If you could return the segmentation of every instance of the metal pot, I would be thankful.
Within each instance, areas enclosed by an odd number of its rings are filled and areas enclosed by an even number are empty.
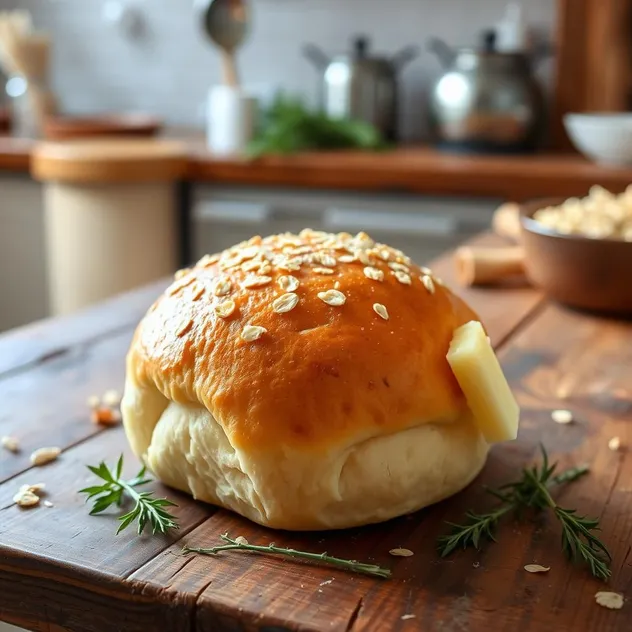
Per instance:
[[[441,145],[454,149],[507,152],[531,150],[536,146],[542,132],[545,118],[545,109],[542,91],[532,74],[530,58],[521,53],[499,53],[494,48],[494,32],[486,33],[482,49],[463,48],[454,50],[436,37],[429,42],[429,48],[437,55],[445,71],[435,82],[429,94],[429,125],[434,138]]]
[[[369,42],[367,38],[359,36],[353,40],[353,51],[349,54],[339,55],[331,58],[316,46],[309,44],[304,47],[304,54],[321,73],[319,94],[321,107],[326,114],[333,118],[350,118],[364,121],[372,124],[389,140],[395,140],[397,136],[397,74],[405,64],[418,54],[417,48],[412,46],[406,47],[390,58],[369,55]]]

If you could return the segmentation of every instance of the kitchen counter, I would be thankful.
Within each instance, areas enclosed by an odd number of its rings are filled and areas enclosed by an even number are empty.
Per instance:
[[[627,448],[615,453],[607,447],[612,436],[620,436],[623,447],[632,441],[629,377],[632,343],[632,324],[566,310],[529,287],[476,288],[459,291],[483,320],[523,412],[519,440],[494,446],[481,476],[461,493],[423,511],[381,524],[346,531],[293,533],[265,529],[223,509],[204,504],[154,482],[149,488],[176,501],[180,530],[163,537],[137,537],[132,528],[115,537],[116,511],[93,517],[78,490],[94,480],[85,466],[104,460],[111,464],[125,451],[127,476],[137,471],[137,460],[130,454],[121,425],[107,429],[91,424],[87,396],[122,387],[125,355],[136,323],[167,280],[72,315],[38,323],[0,337],[0,399],[3,403],[0,434],[16,435],[21,441],[21,453],[0,455],[0,618],[30,629],[93,632],[116,629],[177,631],[294,630],[357,632],[368,630],[449,630],[533,632],[555,630],[629,632],[629,603],[619,612],[597,606],[593,595],[603,589],[629,594],[632,455]],[[570,564],[561,553],[559,527],[554,520],[502,524],[496,543],[485,544],[483,551],[459,551],[445,560],[438,556],[434,540],[448,528],[444,521],[461,521],[466,510],[491,508],[481,488],[511,481],[524,465],[539,459],[540,440],[561,470],[583,462],[591,465],[589,475],[555,493],[561,505],[601,519],[601,537],[612,552],[612,577],[607,585],[591,577],[585,566]],[[391,580],[354,575],[332,567],[233,551],[210,557],[182,554],[182,546],[214,546],[225,532],[262,545],[274,541],[278,545],[376,563],[393,570]],[[46,483],[46,497],[54,506],[20,510],[11,499],[22,484]],[[40,446],[61,446],[60,459],[42,468],[33,468],[27,455]],[[454,271],[450,254],[433,264],[434,271],[451,284]],[[563,427],[551,421],[551,410],[571,408],[576,422]],[[536,562],[552,568],[544,577],[524,572],[523,565]],[[415,552],[413,557],[396,558],[387,551],[400,546]],[[478,245],[500,245],[500,238],[489,235],[477,240]]]
[[[420,194],[486,196],[519,201],[536,197],[584,195],[592,184],[599,184],[613,191],[622,191],[632,180],[632,168],[610,168],[594,164],[575,154],[542,154],[507,156],[447,154],[428,147],[405,147],[378,153],[351,151],[308,153],[289,156],[272,156],[253,161],[237,158],[215,158],[206,151],[198,134],[170,131],[169,138],[182,138],[190,151],[186,178],[193,182],[218,182],[224,184],[339,189],[366,191],[406,191]],[[0,171],[28,172],[33,141],[0,136]]]

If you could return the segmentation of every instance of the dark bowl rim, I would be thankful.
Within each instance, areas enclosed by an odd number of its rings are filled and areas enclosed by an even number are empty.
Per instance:
[[[607,244],[611,245],[618,244],[614,247],[627,247],[632,248],[632,241],[626,241],[621,239],[605,238],[592,238],[584,235],[560,233],[552,229],[545,226],[533,219],[533,215],[539,210],[548,206],[552,206],[559,205],[568,198],[556,197],[554,198],[546,198],[536,199],[520,204],[520,220],[523,230],[537,235],[561,240],[569,242],[595,244]]]

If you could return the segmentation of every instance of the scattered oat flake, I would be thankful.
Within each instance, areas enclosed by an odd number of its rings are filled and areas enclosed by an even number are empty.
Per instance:
[[[475,562],[474,561],[472,565],[473,567],[474,568],[479,568],[480,564],[480,562],[476,561]]]
[[[224,296],[230,293],[232,286],[230,280],[224,279],[220,279],[217,283],[214,290],[214,294],[217,296]]]
[[[389,552],[392,556],[403,557],[409,557],[414,555],[414,554],[411,550],[404,548],[394,548],[389,551]]]
[[[409,270],[408,266],[405,265],[395,261],[393,261],[388,263],[388,265],[391,269],[403,272],[409,274],[410,270]]]
[[[216,255],[210,255],[206,254],[195,264],[200,267],[206,267],[211,265],[215,263],[219,260],[219,255],[215,254]]]
[[[269,283],[272,279],[271,277],[262,275],[249,275],[242,283],[242,287],[247,288],[261,287]]]
[[[620,437],[616,436],[610,439],[608,443],[608,448],[613,451],[617,451],[619,450],[621,446],[621,442]]]
[[[98,407],[92,411],[91,417],[92,423],[108,426],[117,425],[121,419],[120,411],[107,407]]]
[[[54,507],[54,505],[51,501],[47,500],[44,500],[43,503],[44,506],[48,508],[50,508]]]
[[[339,289],[341,286],[339,281],[336,281],[334,284],[334,289],[339,290]]]
[[[324,581],[319,584],[321,587],[327,585],[331,584],[334,580],[334,578],[330,578],[332,579],[326,580]]]
[[[598,604],[603,607],[610,609],[617,610],[623,608],[624,599],[623,595],[614,592],[604,591],[600,591],[595,594],[595,599]]]
[[[27,491],[33,493],[37,494],[45,489],[46,485],[43,483],[37,483],[35,484],[25,484],[20,487],[20,491],[23,492]]]
[[[334,270],[330,268],[318,267],[314,267],[313,270],[315,273],[320,274],[330,275],[334,274]]]
[[[287,292],[294,292],[299,286],[299,280],[295,277],[291,275],[284,275],[279,277],[277,282],[280,288]]]
[[[13,501],[20,507],[31,507],[35,506],[39,504],[40,500],[39,496],[27,490],[21,490],[13,497]]]
[[[339,306],[343,305],[346,301],[346,296],[340,290],[331,289],[324,292],[320,292],[317,294],[318,298],[327,304],[333,306]]]
[[[421,265],[420,270],[424,275],[432,275],[432,270],[429,268]]]
[[[30,456],[30,460],[31,464],[36,466],[43,465],[56,460],[61,453],[61,449],[58,447],[45,447],[35,450]]]
[[[262,262],[257,260],[250,260],[245,262],[241,265],[241,269],[246,272],[251,272],[257,269],[261,266],[262,266]]]
[[[336,259],[331,255],[321,252],[317,252],[314,256],[314,260],[320,263],[321,265],[329,267],[334,267],[336,264]]]
[[[389,319],[389,315],[387,310],[385,306],[384,305],[379,303],[375,303],[374,305],[373,303],[373,309],[382,319],[387,320]]]
[[[290,292],[280,296],[272,302],[272,307],[273,311],[277,313],[285,313],[290,311],[299,303],[299,298],[297,294]]]
[[[99,396],[95,395],[90,395],[87,400],[87,404],[89,408],[97,408],[101,403],[101,399]]]
[[[175,274],[174,277],[175,280],[179,280],[185,276],[190,272],[190,268],[179,269]]]
[[[222,318],[227,318],[236,310],[236,305],[234,301],[229,299],[215,306],[215,311],[218,316]]]
[[[571,411],[563,409],[558,409],[551,412],[551,416],[552,420],[559,424],[570,424],[573,420],[573,415]]]
[[[181,337],[185,335],[185,334],[189,332],[193,325],[193,319],[187,318],[182,320],[178,327],[176,331],[176,336]]]
[[[243,536],[240,535],[235,538],[235,542],[236,542],[239,544],[246,545],[248,544],[248,540]]]
[[[365,276],[370,279],[378,281],[383,281],[384,277],[384,272],[377,268],[370,266],[366,266],[363,270]]]
[[[338,257],[338,261],[342,263],[351,263],[355,261],[356,261],[356,257],[353,255],[340,255],[342,256]]]
[[[167,291],[167,296],[173,296],[181,290],[186,287],[194,281],[194,276],[188,276],[178,279]]]
[[[416,618],[416,615],[412,614],[405,614],[400,617],[401,620],[408,620]]]
[[[121,395],[117,390],[111,389],[104,393],[102,400],[106,406],[118,406],[121,401]]]
[[[205,287],[201,285],[198,284],[193,286],[193,292],[191,298],[192,302],[200,299],[204,293],[205,291]]]
[[[433,281],[431,277],[427,275],[424,275],[419,278],[426,289],[430,294],[434,294],[435,290],[435,286]]]
[[[267,333],[267,331],[264,327],[252,325],[246,325],[243,329],[241,333],[241,338],[246,341],[254,341],[259,339],[263,334]]]
[[[13,453],[17,453],[20,449],[19,442],[16,437],[8,436],[3,436],[1,439],[1,443],[3,448]]]
[[[411,279],[410,275],[404,272],[397,270],[393,270],[393,274],[399,282],[403,284],[410,285],[411,283]]]
[[[363,250],[356,251],[356,256],[359,261],[365,265],[369,266],[373,266],[376,262],[374,258],[370,254]]]
[[[537,564],[528,564],[524,566],[524,570],[530,573],[544,573],[549,571],[551,567],[547,567]]]

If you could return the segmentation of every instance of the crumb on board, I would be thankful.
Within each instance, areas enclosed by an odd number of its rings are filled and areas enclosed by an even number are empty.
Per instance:
[[[551,412],[551,417],[553,421],[559,424],[568,424],[573,422],[573,415],[570,410],[562,409],[558,409]]]
[[[545,573],[549,571],[551,567],[547,567],[537,564],[528,564],[524,566],[524,570],[530,573]]]
[[[13,453],[19,452],[20,448],[18,439],[12,436],[3,436],[0,441],[3,448]]]
[[[398,557],[409,557],[414,555],[414,554],[411,550],[404,548],[394,548],[389,551],[390,555]]]
[[[30,459],[32,465],[37,466],[44,465],[51,462],[56,460],[61,453],[61,448],[57,447],[44,447],[36,450],[31,454]]]
[[[595,594],[595,599],[597,604],[603,607],[610,609],[617,610],[623,608],[624,599],[623,595],[614,592],[606,591],[600,591]]]

